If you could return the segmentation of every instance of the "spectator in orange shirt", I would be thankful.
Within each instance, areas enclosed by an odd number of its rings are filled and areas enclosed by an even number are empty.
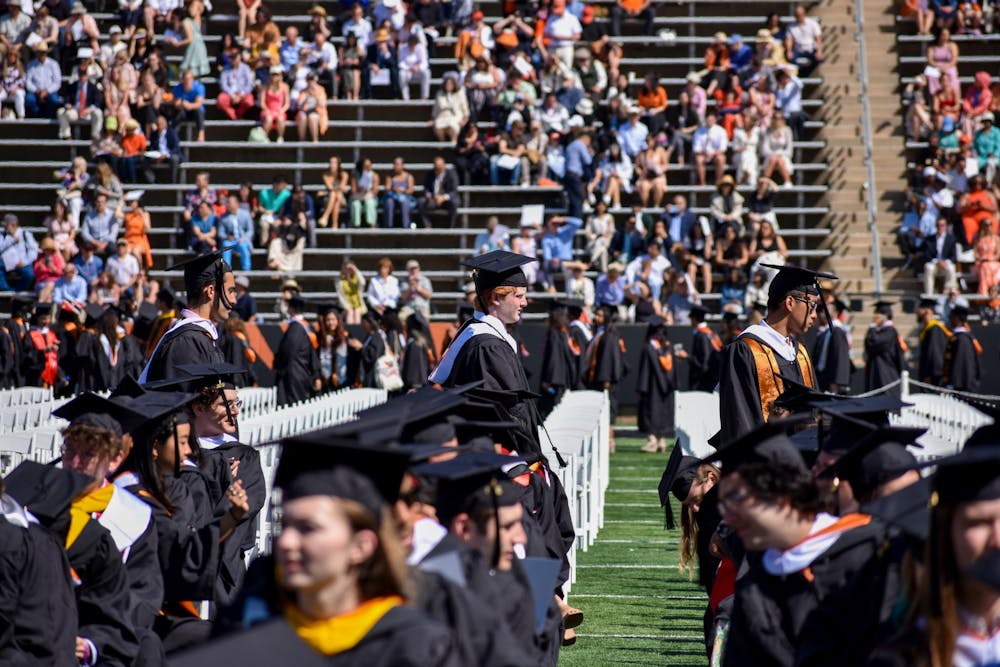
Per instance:
[[[125,133],[121,140],[122,152],[118,167],[119,177],[123,182],[134,183],[137,179],[138,168],[142,161],[148,145],[146,137],[138,132],[139,124],[136,119],[129,119],[125,124]]]
[[[653,136],[657,135],[662,131],[665,124],[664,112],[667,108],[667,95],[665,89],[659,85],[658,79],[654,73],[648,73],[637,93],[637,102],[642,111],[641,120],[649,129],[649,133]]]
[[[644,26],[644,35],[653,35],[655,12],[652,6],[652,0],[617,0],[616,4],[610,9],[610,19],[611,25],[610,32],[611,36],[621,36],[621,22],[623,18],[643,20]]]
[[[700,83],[706,90],[707,95],[711,97],[717,88],[726,85],[731,63],[728,44],[728,37],[725,32],[715,32],[713,43],[706,48],[704,58],[705,66],[708,72]]]

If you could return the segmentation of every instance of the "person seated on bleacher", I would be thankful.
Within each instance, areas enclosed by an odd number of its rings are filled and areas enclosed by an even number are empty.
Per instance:
[[[974,238],[980,230],[982,222],[986,220],[996,231],[998,216],[998,205],[997,198],[985,186],[985,181],[982,176],[978,175],[969,180],[969,190],[960,195],[957,204],[957,209],[961,217],[962,228],[966,247],[972,247]]]
[[[373,85],[381,88],[388,87],[388,96],[393,99],[399,98],[398,62],[391,43],[389,31],[385,28],[379,28],[374,35],[374,43],[368,47],[362,77],[362,96],[370,99],[373,95]]]
[[[807,17],[807,9],[805,5],[799,4],[794,9],[795,22],[787,27],[786,31],[785,44],[786,51],[791,61],[799,67],[799,76],[808,77],[822,61],[822,33],[819,23],[814,19]]]
[[[88,288],[87,281],[79,274],[79,270],[76,264],[72,262],[66,262],[63,269],[63,275],[54,283],[52,294],[52,301],[58,308],[65,301],[81,304],[87,303],[88,297]]]
[[[728,138],[724,129],[716,123],[717,117],[715,111],[711,111],[706,114],[704,123],[695,132],[692,138],[692,152],[694,157],[697,185],[706,185],[706,165],[710,163],[715,166],[715,183],[721,183],[725,174],[726,158],[726,153],[728,146]]]
[[[219,81],[220,92],[217,98],[217,108],[231,120],[243,118],[249,110],[255,106],[256,102],[254,94],[254,73],[242,59],[242,51],[234,46],[229,52],[229,66],[220,74]]]
[[[411,212],[417,203],[413,196],[415,180],[412,174],[406,170],[403,158],[398,156],[393,159],[393,171],[385,176],[385,192],[383,198],[384,215],[383,226],[387,228],[393,228],[395,208],[398,204],[400,211],[400,225],[403,229],[410,228],[412,223]]]
[[[520,121],[516,121],[511,124],[510,131],[501,135],[497,147],[497,153],[490,157],[490,182],[494,185],[511,185],[519,183],[523,186],[530,185],[530,163],[526,156],[526,149],[525,124]]]
[[[773,117],[771,126],[765,134],[760,138],[760,155],[765,164],[761,176],[770,180],[776,169],[782,178],[782,185],[787,188],[792,186],[793,162],[793,133],[785,121],[785,117],[777,111]]]
[[[426,228],[431,228],[430,214],[437,210],[447,211],[449,228],[454,228],[457,215],[457,209],[459,197],[458,191],[459,185],[457,176],[454,170],[449,169],[443,156],[439,155],[434,157],[433,169],[425,175],[424,184],[424,195],[419,206],[419,211],[422,225]]]
[[[202,201],[198,206],[190,221],[189,232],[189,249],[199,255],[212,252],[217,248],[218,230],[218,221],[212,206],[206,201]]]
[[[111,274],[118,291],[122,296],[131,296],[141,272],[139,262],[134,255],[130,253],[128,243],[124,238],[119,238],[116,245],[116,253],[107,259],[106,271]]]
[[[169,166],[170,172],[170,182],[177,182],[178,167],[183,158],[179,136],[175,128],[170,127],[164,114],[157,114],[155,128],[149,135],[149,150],[145,156],[149,166],[165,164]]]
[[[23,12],[19,2],[14,1],[7,4],[7,13],[0,17],[0,43],[6,51],[20,52],[31,25],[31,16]]]
[[[148,142],[145,136],[139,132],[139,122],[133,118],[128,120],[125,124],[125,133],[121,140],[122,150],[122,155],[119,162],[118,172],[121,180],[127,183],[137,183],[140,168],[144,161],[144,156],[148,148]],[[152,173],[146,178],[147,182],[153,182]]]
[[[3,262],[0,272],[0,291],[8,291],[12,290],[23,291],[29,290],[34,283],[33,264],[38,255],[38,245],[30,231],[20,228],[17,216],[9,212],[3,216],[3,231],[0,235],[0,252]],[[9,283],[8,279],[13,280],[13,284]]]
[[[296,103],[296,120],[299,141],[306,141],[307,135],[314,144],[319,142],[321,136],[325,135],[329,128],[329,122],[327,104],[327,96],[324,88],[320,85],[316,72],[309,69],[306,75],[306,86],[298,95]]]
[[[204,129],[205,113],[204,103],[205,95],[205,85],[196,79],[192,70],[187,69],[182,73],[181,82],[174,86],[173,90],[174,104],[177,111],[174,121],[175,127],[184,124],[194,124],[197,135],[197,142],[205,142],[205,133]]]
[[[610,8],[610,35],[615,36],[621,35],[621,23],[623,19],[638,20],[643,21],[643,33],[648,36],[654,35],[655,6],[652,0],[616,0],[615,4]]]
[[[583,224],[583,220],[577,217],[549,216],[546,225],[546,231],[541,240],[542,257],[540,279],[548,292],[552,293],[556,292],[555,283],[555,275],[561,275],[565,277],[570,272],[575,264],[573,252],[573,240],[576,232],[580,230]]]
[[[972,243],[975,254],[975,260],[972,269],[978,280],[978,286],[977,293],[981,295],[989,294],[990,288],[1000,283],[1000,237],[997,233],[995,225],[985,218],[980,221],[979,229]]]
[[[776,107],[791,128],[795,139],[799,141],[803,139],[806,117],[802,104],[802,82],[792,71],[791,67],[783,67],[775,73],[776,87],[775,93],[776,99]]]
[[[62,276],[65,266],[64,261],[52,238],[45,237],[39,245],[39,253],[32,267],[35,277],[35,291],[39,301],[45,303],[51,303],[53,291],[56,283]]]
[[[271,225],[267,264],[269,269],[286,273],[301,272],[308,225],[302,216],[290,217],[286,215],[278,215]]]
[[[114,246],[117,239],[121,220],[118,209],[114,209],[109,206],[109,196],[102,192],[95,196],[93,207],[84,218],[80,231],[80,236],[83,242],[92,245],[99,256],[106,257],[114,251]]]
[[[25,87],[26,91],[25,106],[28,116],[35,117],[54,118],[57,110],[62,104],[62,99],[59,94],[62,83],[62,75],[59,65],[55,60],[48,57],[49,48],[47,42],[40,42],[35,47],[36,57],[29,62],[25,74]]]
[[[89,121],[91,126],[91,137],[95,140],[99,137],[104,120],[102,109],[102,100],[98,85],[90,81],[87,68],[83,67],[79,71],[78,80],[69,86],[65,103],[57,112],[59,127],[58,135],[60,139],[69,140],[71,136],[70,124],[79,121]]]
[[[975,134],[972,145],[978,162],[980,173],[982,173],[987,183],[994,183],[998,164],[1000,164],[1000,130],[995,125],[995,116],[990,110],[981,115],[979,119],[983,127]]]
[[[218,230],[218,242],[220,246],[228,246],[235,245],[240,258],[240,267],[242,271],[250,271],[254,231],[254,225],[250,212],[240,207],[239,195],[230,194],[227,199],[227,212],[219,219]],[[233,267],[232,250],[223,254],[223,259]]]
[[[291,189],[289,197],[282,210],[282,216],[294,221],[307,230],[307,242],[310,247],[316,247],[316,209],[313,197],[307,193],[300,183],[296,183]]]
[[[923,197],[910,194],[911,203],[910,210],[905,214],[897,236],[897,244],[904,259],[904,270],[913,265],[919,265],[923,259],[923,240],[933,235],[936,228],[936,218],[929,208],[927,200]]]
[[[300,40],[298,28],[294,26],[288,26],[285,31],[285,38],[282,42],[279,48],[279,54],[280,64],[285,72],[289,72],[294,66],[298,64],[300,56],[300,51],[304,48],[305,44]]]
[[[944,287],[943,294],[957,287],[957,277],[956,266],[958,259],[956,237],[950,232],[947,219],[940,217],[936,220],[934,236],[926,236],[923,240],[922,253],[925,260],[923,278],[924,282],[923,295],[935,294],[934,286],[935,278],[941,276],[944,280]]]
[[[288,112],[291,106],[291,94],[289,86],[283,79],[284,70],[281,65],[275,64],[269,68],[267,85],[261,89],[257,106],[261,109],[260,117],[261,127],[269,140],[273,130],[276,136],[275,140],[278,144],[283,142]]]
[[[413,82],[420,83],[420,99],[428,99],[430,95],[430,68],[426,47],[420,43],[419,34],[411,33],[406,41],[399,46],[398,55],[398,76],[401,95],[404,100],[410,100],[409,84]]]
[[[336,99],[338,88],[337,83],[338,57],[337,48],[328,41],[327,33],[317,32],[312,45],[309,50],[308,64],[316,74],[319,82],[325,89],[329,99]]]

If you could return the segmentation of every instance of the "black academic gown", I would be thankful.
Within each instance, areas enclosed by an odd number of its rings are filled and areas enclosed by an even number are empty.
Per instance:
[[[831,392],[835,384],[839,392],[850,385],[851,371],[850,348],[845,331],[839,327],[835,326],[818,333],[811,356],[815,366],[818,389],[825,392]]]
[[[322,376],[317,351],[307,330],[301,323],[293,320],[289,322],[280,342],[274,361],[277,391],[277,405],[285,406],[304,401],[313,396],[313,382]]]
[[[771,373],[772,369],[757,369],[753,354],[743,337],[753,337],[751,333],[744,332],[739,338],[723,348],[721,362],[719,386],[721,441],[726,443],[753,430],[765,422],[762,412],[758,372]],[[775,372],[807,385],[797,360],[787,360],[775,353]],[[768,344],[756,338],[763,346]]]
[[[795,664],[797,648],[801,635],[813,632],[805,627],[813,621],[814,613],[826,598],[872,561],[882,541],[883,533],[881,526],[871,524],[843,532],[829,549],[812,562],[809,568],[811,580],[800,571],[786,576],[775,576],[768,573],[762,565],[763,552],[748,553],[743,564],[748,569],[737,578],[732,616],[723,661],[725,667],[760,666],[791,667]]]
[[[614,424],[618,409],[618,385],[628,372],[625,354],[624,345],[617,330],[599,329],[588,346],[584,371],[584,383],[587,389],[603,391],[607,385],[611,410],[611,420]]]
[[[944,370],[944,358],[949,339],[949,335],[940,323],[934,322],[920,333],[919,344],[918,379],[922,382],[938,386],[942,385],[942,377]]]
[[[14,387],[25,386],[24,368],[25,358],[30,348],[31,344],[28,334],[29,328],[22,316],[8,319],[4,326],[8,331],[15,349],[15,360],[12,379]]]
[[[365,339],[360,355],[360,365],[361,383],[362,387],[371,388],[378,388],[376,366],[377,360],[381,357],[385,355],[386,351],[385,341],[379,332],[375,332]]]
[[[66,553],[70,565],[80,582],[75,588],[79,626],[78,636],[89,639],[97,648],[100,664],[118,667],[129,667],[138,654],[139,642],[132,620],[132,606],[127,576],[121,556],[109,532],[95,520],[89,520],[80,534],[67,549]]]
[[[238,388],[257,385],[257,379],[250,358],[255,356],[247,341],[234,333],[226,332],[221,338],[221,351],[226,362],[237,366],[245,370],[245,374],[232,376],[233,384]]]
[[[246,574],[245,555],[255,547],[257,536],[257,516],[266,503],[266,485],[258,451],[254,448],[235,441],[229,441],[210,449],[203,447],[201,468],[207,478],[214,481],[211,486],[213,490],[218,489],[218,496],[212,499],[215,520],[219,520],[231,505],[224,494],[233,481],[230,472],[230,460],[235,459],[239,462],[236,479],[240,480],[247,495],[249,511],[240,521],[228,539],[223,543],[220,568],[214,598],[216,604],[222,606],[230,604],[235,600]]]
[[[86,329],[81,331],[75,342],[72,354],[73,360],[73,376],[77,393],[107,391],[111,386],[108,365],[96,333]],[[101,364],[103,358],[105,363]]]
[[[577,379],[578,361],[571,348],[569,335],[567,331],[549,329],[546,334],[543,353],[539,392],[541,396],[538,408],[543,420],[560,401],[566,390],[574,387]]]
[[[574,378],[573,389],[583,389],[583,364],[585,360],[585,354],[591,338],[589,334],[589,329],[585,330],[586,325],[581,322],[572,322],[569,328],[569,333],[572,344],[572,350],[574,354],[576,366]]]
[[[200,364],[223,363],[224,359],[216,341],[205,330],[193,324],[179,326],[163,338],[160,345],[150,359],[148,365],[149,369],[145,379],[148,382],[165,379],[170,379],[181,375],[178,366],[188,364]]]
[[[712,539],[721,521],[721,514],[718,507],[718,487],[716,483],[704,496],[695,515],[695,519],[698,529],[696,547],[699,563],[699,582],[705,589],[707,593],[711,593],[715,580],[720,560],[712,552],[711,545]]]
[[[871,391],[885,386],[900,379],[905,364],[904,359],[904,354],[897,332],[893,326],[873,327],[869,328],[865,338],[866,371],[865,386],[866,391]],[[901,390],[897,388],[888,393],[898,396]]]
[[[673,357],[669,342],[659,343],[650,339],[644,345],[641,353],[636,387],[639,395],[638,416],[638,428],[640,432],[660,438],[674,438],[674,399],[676,388],[676,371],[673,365]]]
[[[38,524],[29,524],[27,529],[9,522],[0,515],[0,664],[18,667],[76,667],[75,644],[77,634],[77,616],[73,584],[63,546],[54,534]]]
[[[693,331],[692,342],[692,348],[688,357],[689,373],[689,390],[696,391],[713,392],[718,384],[721,353],[713,339],[713,333],[697,328]],[[715,340],[719,340],[716,334]]]
[[[558,477],[547,469],[545,478],[536,473],[530,473],[528,491],[522,498],[526,517],[534,521],[543,541],[544,551],[532,552],[542,557],[559,559],[561,563],[560,573],[557,581],[556,592],[561,595],[561,587],[569,579],[570,569],[568,554],[575,547],[576,534],[565,491]],[[529,533],[529,551],[534,546]]]
[[[436,361],[433,357],[433,352],[424,340],[410,337],[404,350],[400,371],[405,390],[416,389],[428,384],[428,377]]]
[[[977,341],[973,337],[967,330],[956,330],[948,343],[945,354],[945,363],[943,373],[943,382],[955,390],[974,392],[978,390],[981,377],[980,355]]]
[[[17,372],[19,364],[18,347],[7,327],[0,327],[0,389],[9,389],[17,386]]]

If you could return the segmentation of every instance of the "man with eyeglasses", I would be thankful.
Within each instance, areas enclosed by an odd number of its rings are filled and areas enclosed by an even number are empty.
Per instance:
[[[723,442],[732,441],[768,421],[773,415],[773,403],[784,390],[783,376],[812,388],[816,388],[816,378],[811,359],[804,345],[798,340],[815,324],[817,307],[825,309],[817,281],[822,278],[836,280],[836,276],[793,266],[761,265],[778,270],[771,283],[768,294],[767,315],[759,324],[750,326],[722,351],[719,382],[721,437]]]

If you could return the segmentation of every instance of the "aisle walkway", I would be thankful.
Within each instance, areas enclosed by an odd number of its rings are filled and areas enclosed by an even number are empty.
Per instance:
[[[570,603],[585,610],[585,623],[578,631],[576,646],[563,649],[559,666],[580,667],[623,665],[703,667],[706,663],[702,635],[702,618],[706,598],[696,584],[677,572],[679,531],[665,532],[656,488],[667,459],[667,454],[643,454],[637,450],[643,441],[622,430],[618,439],[618,453],[611,457],[611,477],[606,499],[606,523],[589,552],[578,554],[579,575],[570,596]]]

